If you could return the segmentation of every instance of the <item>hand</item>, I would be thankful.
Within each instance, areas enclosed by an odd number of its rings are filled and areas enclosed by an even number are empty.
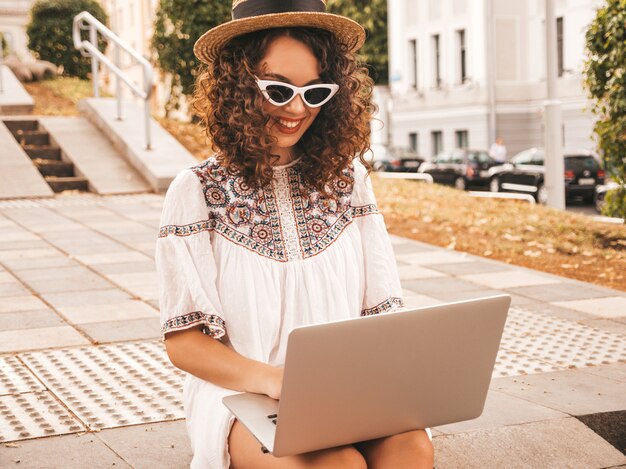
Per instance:
[[[269,366],[265,378],[265,389],[264,393],[270,397],[274,399],[280,399],[280,394],[282,386],[283,378],[283,367],[278,367]]]

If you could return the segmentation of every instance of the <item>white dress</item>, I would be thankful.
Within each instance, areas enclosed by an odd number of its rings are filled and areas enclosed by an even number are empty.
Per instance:
[[[356,160],[345,173],[352,183],[336,182],[331,189],[341,197],[336,200],[303,188],[299,172],[301,159],[274,168],[273,182],[264,188],[252,189],[240,178],[226,172],[214,156],[178,174],[166,193],[156,250],[156,262],[159,279],[162,334],[203,324],[205,333],[225,343],[244,356],[274,365],[283,365],[288,333],[297,326],[385,312],[402,306],[401,288],[394,256],[383,218],[379,212],[365,168]],[[188,374],[184,383],[183,396],[187,426],[193,452],[192,468],[228,468],[230,464],[227,440],[234,418],[220,400],[233,392]]]

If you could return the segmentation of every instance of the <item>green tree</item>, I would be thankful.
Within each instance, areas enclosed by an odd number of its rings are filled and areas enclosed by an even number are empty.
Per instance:
[[[377,85],[383,85],[388,84],[388,51],[387,28],[387,0],[330,0],[327,5],[327,12],[345,16],[359,23],[366,29],[367,37],[365,44],[359,52],[360,58],[370,66],[372,77]]]
[[[605,0],[604,5],[596,11],[595,17],[586,31],[586,59],[584,69],[585,85],[594,102],[593,111],[597,118],[594,129],[597,144],[604,161],[607,175],[620,184],[618,188],[609,192],[606,198],[605,214],[626,219],[626,0]]]
[[[58,66],[63,66],[63,75],[79,77],[83,79],[87,78],[90,72],[90,58],[83,57],[78,50],[74,48],[72,37],[72,28],[74,16],[83,11],[87,11],[104,24],[107,24],[108,18],[100,4],[95,0],[37,0],[32,7],[30,14],[31,19],[27,27],[28,47],[34,54],[36,58],[49,61]],[[98,47],[103,51],[106,47],[106,41],[100,38]]]
[[[2,33],[0,31],[0,39],[2,47],[3,57],[7,57],[9,54],[10,53],[6,39]]]
[[[193,46],[196,40],[209,29],[227,21],[231,18],[231,2],[212,0],[195,0],[191,8],[189,0],[160,0],[156,15],[154,34],[152,40],[152,47],[157,55],[156,60],[160,69],[170,74],[172,78],[172,87],[168,109],[176,107],[181,93],[187,95],[192,95],[196,74],[200,63],[193,53]]]

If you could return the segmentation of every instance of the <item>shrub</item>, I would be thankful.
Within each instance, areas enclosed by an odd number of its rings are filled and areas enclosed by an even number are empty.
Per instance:
[[[28,46],[37,59],[49,61],[58,66],[63,68],[63,75],[79,77],[83,79],[88,78],[91,68],[90,64],[91,58],[83,57],[78,50],[74,48],[72,37],[72,30],[73,18],[82,11],[87,11],[104,24],[108,21],[106,13],[96,0],[37,0],[31,9],[31,20],[27,26]],[[106,42],[100,38],[98,46],[103,52],[106,47]]]

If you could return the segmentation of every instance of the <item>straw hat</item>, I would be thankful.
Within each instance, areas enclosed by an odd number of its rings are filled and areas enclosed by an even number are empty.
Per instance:
[[[228,41],[234,37],[259,30],[282,27],[313,27],[327,30],[335,34],[339,41],[343,43],[352,51],[358,50],[363,44],[365,40],[365,31],[363,27],[353,20],[342,16],[326,13],[326,0],[233,0],[232,9],[232,20],[213,28],[202,35],[195,44],[194,53],[202,61],[208,64],[215,60],[220,50]]]

